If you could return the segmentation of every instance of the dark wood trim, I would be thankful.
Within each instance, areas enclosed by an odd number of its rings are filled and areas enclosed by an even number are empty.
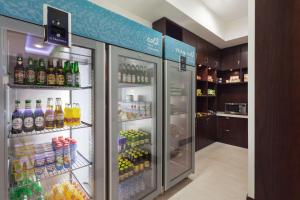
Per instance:
[[[248,196],[247,195],[247,200],[254,200],[254,199]]]

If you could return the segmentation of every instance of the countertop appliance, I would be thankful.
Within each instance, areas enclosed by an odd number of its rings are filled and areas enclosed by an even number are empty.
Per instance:
[[[247,115],[248,111],[247,107],[247,103],[225,103],[225,113],[231,114],[246,115]]]

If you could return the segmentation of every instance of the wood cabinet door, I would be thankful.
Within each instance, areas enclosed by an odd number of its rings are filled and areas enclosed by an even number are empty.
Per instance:
[[[240,64],[241,54],[240,46],[235,46],[237,47],[233,47],[227,48],[222,50],[221,68],[223,70],[239,69],[240,68]]]
[[[241,68],[248,68],[248,44],[245,44],[241,46]]]

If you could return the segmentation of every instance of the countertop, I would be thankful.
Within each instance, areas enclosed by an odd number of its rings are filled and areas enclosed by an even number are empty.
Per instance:
[[[248,119],[248,115],[242,115],[232,114],[228,114],[224,112],[217,112],[216,115],[219,116],[228,117],[237,118],[241,118]]]

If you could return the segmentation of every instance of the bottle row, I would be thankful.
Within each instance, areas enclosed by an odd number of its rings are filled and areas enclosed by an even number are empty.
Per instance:
[[[147,118],[152,116],[152,104],[151,102],[137,101],[130,101],[126,102],[119,102],[119,118],[124,121],[127,120],[132,120],[136,119]]]
[[[136,147],[119,154],[118,161],[119,177],[119,181],[122,181],[127,179],[139,173],[144,171],[145,169],[150,168],[151,164],[151,155],[150,151],[142,149]]]
[[[44,193],[44,189],[41,184],[40,182],[36,182],[30,179],[25,179],[23,184],[21,186],[14,188],[10,190],[10,200],[29,200],[33,199],[38,200],[63,200],[61,199],[68,200],[75,200],[73,199],[87,200],[89,199],[85,193],[83,191],[78,183],[74,182],[70,183],[71,182],[65,182],[58,184],[54,185],[51,189],[49,193],[43,194]]]
[[[150,144],[151,138],[150,132],[149,134],[148,132],[141,130],[126,130],[128,131],[121,130],[120,133],[120,135],[118,139],[118,151],[121,152],[126,150],[127,149],[142,145],[146,144]]]
[[[47,68],[46,70],[46,65],[44,59],[39,59],[39,61],[35,60],[29,56],[28,60],[28,64],[24,68],[23,57],[18,55],[16,65],[14,68],[14,83],[24,85],[38,85],[57,86],[80,87],[80,75],[78,62],[71,63],[70,61],[64,61],[64,69],[62,65],[63,61],[60,59],[57,60],[56,68],[54,65],[53,59],[49,59]]]
[[[31,100],[25,100],[25,110],[21,110],[21,104],[19,100],[15,100],[15,109],[12,115],[12,133],[16,134],[24,132],[41,131],[45,129],[63,128],[65,126],[76,126],[80,124],[80,116],[81,118],[79,103],[73,103],[73,106],[66,104],[63,112],[61,98],[56,98],[55,110],[53,104],[53,98],[48,98],[46,111],[44,112],[42,108],[42,104],[41,100],[36,100],[36,108],[33,113],[31,105]]]
[[[151,75],[149,71],[148,72],[147,67],[139,65],[127,64],[122,63],[119,67],[118,78],[119,82],[121,83],[125,83],[144,84],[151,84]]]
[[[14,148],[14,158],[12,162],[12,178],[15,185],[20,185],[25,180],[29,178],[33,178],[36,176],[40,176],[46,173],[51,173],[55,171],[59,171],[63,169],[69,169],[76,162],[77,158],[77,140],[70,138],[63,138],[61,135],[60,137],[52,139],[52,143],[37,144],[17,145]]]

